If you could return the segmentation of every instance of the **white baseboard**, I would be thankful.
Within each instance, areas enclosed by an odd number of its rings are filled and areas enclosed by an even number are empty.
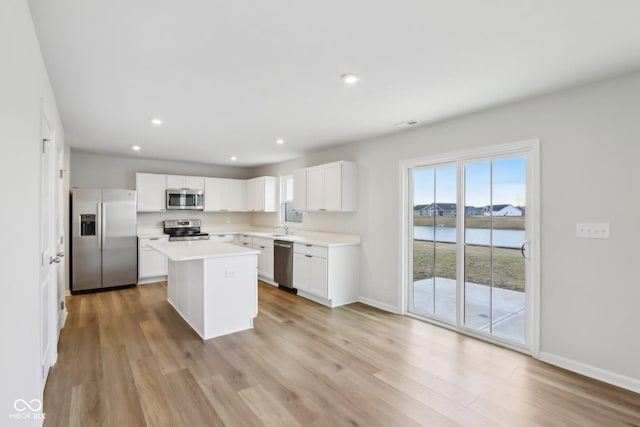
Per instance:
[[[377,301],[364,297],[359,297],[358,301],[362,303],[382,310],[397,314],[402,314],[398,307]]]
[[[164,282],[168,280],[168,276],[158,276],[154,277],[150,277],[139,279],[137,285],[143,285],[155,283],[160,282]]]
[[[71,293],[69,289],[65,290],[65,296],[71,296]]]
[[[539,360],[586,376],[598,380],[626,389],[640,394],[640,380],[625,376],[580,362],[545,352],[540,352]]]

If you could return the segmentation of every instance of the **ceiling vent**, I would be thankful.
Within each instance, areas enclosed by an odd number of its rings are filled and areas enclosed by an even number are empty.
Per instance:
[[[408,120],[410,121],[402,122],[394,124],[394,127],[399,128],[404,128],[414,126],[418,124],[419,122],[420,121],[412,120]]]

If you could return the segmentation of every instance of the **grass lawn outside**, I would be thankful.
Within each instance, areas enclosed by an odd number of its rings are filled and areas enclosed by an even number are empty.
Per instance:
[[[436,242],[415,240],[413,248],[414,281],[433,277],[434,253],[435,248],[436,262],[435,276],[452,279],[456,279],[456,244],[452,243]],[[517,291],[524,292],[525,278],[525,263],[519,249],[497,248],[493,247],[493,283],[495,287]],[[467,245],[465,251],[465,281],[489,286],[490,268],[490,248],[486,246],[475,246]],[[510,219],[517,217],[506,217]]]
[[[497,216],[492,217],[484,216],[467,216],[465,219],[465,226],[468,228],[487,229],[491,228],[491,223],[493,219],[493,229],[506,230],[524,230],[525,216],[515,217],[503,216],[505,217]],[[414,226],[434,226],[434,219],[435,221],[435,226],[456,228],[456,217],[440,217],[418,216],[414,216]]]

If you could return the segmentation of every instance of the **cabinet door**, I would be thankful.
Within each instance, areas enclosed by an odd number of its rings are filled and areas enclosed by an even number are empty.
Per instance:
[[[340,163],[326,164],[323,169],[324,178],[324,208],[329,211],[338,211],[342,209],[342,190],[341,167]]]
[[[158,174],[136,173],[137,211],[144,212],[164,212],[166,209],[166,176]]]
[[[298,253],[294,253],[293,260],[293,284],[294,288],[305,291],[309,291],[311,288],[310,278],[311,276],[311,257],[303,254]]]
[[[258,256],[258,274],[269,279],[273,280],[274,248],[273,250],[272,242],[260,244],[256,244],[255,238],[253,248],[259,250],[261,252]]]
[[[204,189],[204,178],[202,177],[191,176],[171,175],[167,175],[167,188],[172,189],[196,189],[200,190]]]
[[[260,210],[266,212],[277,212],[279,202],[278,201],[278,184],[279,180],[275,177],[262,177],[262,202]]]
[[[139,257],[139,278],[158,277],[167,275],[167,260],[165,256],[150,248],[146,247],[140,248]]]
[[[327,260],[323,258],[315,257],[310,258],[310,286],[308,292],[321,297],[326,298],[328,297],[327,269]]]
[[[246,184],[244,180],[234,179],[224,179],[222,185],[222,205],[221,209],[228,211],[239,212],[246,210],[245,203],[245,190]],[[205,201],[207,196],[205,191]]]
[[[166,178],[166,185],[168,189],[178,189],[187,188],[185,187],[184,186],[184,178],[183,176],[173,175],[167,175]]]
[[[301,169],[293,172],[293,209],[299,211],[304,211],[307,209],[306,192],[306,169]]]
[[[203,177],[191,176],[184,176],[183,179],[183,188],[202,190],[204,189],[204,179]]]
[[[258,183],[255,179],[251,179],[246,181],[246,193],[245,202],[247,211],[257,211],[257,205],[256,201],[257,199]]]
[[[222,208],[222,190],[223,184],[221,179],[215,178],[205,178],[204,187],[205,194],[204,201],[204,211],[220,211]]]
[[[307,210],[312,211],[322,210],[325,209],[324,202],[324,194],[323,171],[322,165],[318,167],[311,167],[306,170],[306,205]]]

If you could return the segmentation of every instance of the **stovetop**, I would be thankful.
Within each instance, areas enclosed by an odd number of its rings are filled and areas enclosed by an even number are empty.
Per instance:
[[[169,234],[169,241],[205,240],[209,240],[209,234],[201,232],[201,220],[164,220],[164,233]]]

